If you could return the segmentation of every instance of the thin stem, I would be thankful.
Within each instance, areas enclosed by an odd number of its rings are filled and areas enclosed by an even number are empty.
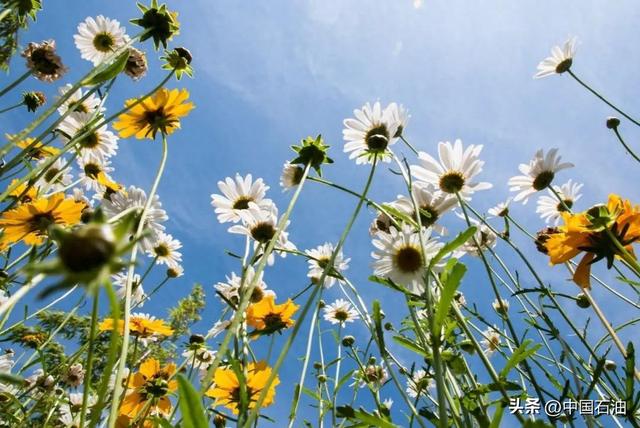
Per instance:
[[[22,106],[25,103],[21,102],[20,103],[1,109],[0,110],[0,114],[7,112]]]
[[[93,374],[93,363],[94,345],[96,334],[99,304],[99,292],[96,292],[93,301],[89,334],[89,346],[85,363],[86,376],[90,378]],[[87,381],[85,384],[83,393],[82,404],[80,415],[80,421],[79,426],[82,427],[84,426],[85,417],[87,416],[87,408],[91,382]]]
[[[6,87],[4,89],[0,90],[0,97],[1,97],[24,81],[25,80],[31,75],[31,70],[27,70],[27,71]]]
[[[622,145],[631,156],[638,162],[640,162],[640,158],[627,144],[622,137],[618,129],[618,127],[614,127],[613,130],[617,138]]]

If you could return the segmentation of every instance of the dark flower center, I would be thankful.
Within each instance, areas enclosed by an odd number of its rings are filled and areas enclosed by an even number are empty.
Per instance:
[[[271,313],[266,315],[263,319],[265,326],[265,330],[271,331],[275,331],[286,327],[286,323],[282,319],[281,314],[277,313]]]
[[[102,172],[102,171],[99,165],[91,163],[89,163],[84,166],[84,171],[87,176],[94,179],[98,176],[98,174]]]
[[[99,137],[97,133],[94,132],[81,139],[80,143],[82,147],[91,149],[96,147],[99,145],[100,141]]]
[[[234,201],[233,205],[233,209],[243,210],[249,208],[249,203],[254,201],[251,197],[242,196],[240,197]]]
[[[48,183],[51,183],[58,174],[60,171],[59,169],[55,168],[52,167],[47,170],[44,176],[44,180]],[[55,181],[59,182],[61,177],[60,177]]]
[[[442,191],[449,193],[456,193],[460,191],[463,187],[465,183],[465,179],[461,173],[456,171],[452,171],[445,174],[440,178],[439,185]]]
[[[348,312],[342,309],[339,309],[335,311],[334,316],[335,319],[341,322],[345,322],[349,317],[349,316]]]
[[[252,292],[250,299],[251,303],[256,303],[260,302],[263,298],[264,297],[264,293],[262,289],[258,286],[256,286]]]
[[[420,251],[414,247],[410,246],[406,246],[399,249],[395,255],[394,258],[395,265],[404,273],[413,273],[417,271],[421,268],[422,264],[422,255]]]
[[[159,373],[153,378],[148,380],[144,386],[144,391],[149,398],[154,397],[163,397],[168,393],[169,389],[168,383],[163,373]]]
[[[68,104],[68,109],[75,112],[87,113],[89,112],[87,108],[82,102],[78,101],[73,101]]]
[[[533,182],[532,187],[537,191],[543,190],[551,184],[554,178],[554,173],[551,171],[544,171],[534,178]]]
[[[264,223],[259,223],[252,227],[250,232],[252,237],[257,241],[261,243],[266,243],[270,241],[274,236],[276,231],[272,223],[266,223],[262,222]]]
[[[154,251],[157,257],[166,257],[170,254],[170,250],[169,249],[166,245],[162,244],[157,246],[154,249]]]
[[[115,44],[115,41],[112,35],[108,33],[99,33],[94,37],[93,42],[94,47],[100,52],[111,52]]]
[[[569,212],[571,209],[573,205],[573,201],[571,200],[566,199],[559,203],[558,202],[557,208],[556,206],[558,212]]]
[[[241,400],[241,389],[240,387],[236,387],[231,391],[229,399],[230,402],[239,404]],[[248,402],[255,401],[253,397],[258,391],[253,391],[253,389],[248,386],[246,386],[246,390],[247,398]]]
[[[556,67],[556,73],[560,74],[565,72],[569,70],[572,65],[572,58],[569,58],[559,63]]]
[[[50,52],[48,48],[40,48],[34,50],[31,54],[31,59],[37,72],[41,73],[45,75],[55,75],[59,71],[59,67],[56,62],[51,60],[50,56]]]
[[[55,219],[51,212],[41,213],[34,214],[28,222],[30,231],[35,232],[41,233],[45,233],[50,226],[55,223]]]
[[[423,227],[428,227],[434,224],[439,218],[439,214],[435,208],[431,206],[426,205],[420,207],[420,217],[421,223]]]
[[[385,151],[389,142],[389,133],[385,125],[378,125],[368,131],[365,137],[365,142],[367,146],[369,151],[375,153],[380,153]]]

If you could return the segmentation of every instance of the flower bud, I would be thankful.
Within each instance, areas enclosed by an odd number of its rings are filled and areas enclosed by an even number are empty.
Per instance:
[[[319,383],[325,383],[327,381],[327,377],[324,375],[321,374],[317,376],[317,379]]]
[[[385,330],[389,331],[393,330],[393,326],[392,323],[388,322],[384,324],[384,326]]]
[[[22,103],[26,106],[28,111],[34,112],[40,107],[46,103],[46,97],[43,92],[37,91],[33,91],[29,92],[23,92],[23,99]]]
[[[198,334],[194,334],[190,336],[189,341],[190,344],[201,344],[205,342],[205,340],[204,336]]]
[[[342,340],[342,345],[346,347],[352,347],[355,342],[355,338],[353,336],[349,335],[350,336],[345,336]]]
[[[470,354],[474,354],[475,352],[475,348],[473,345],[472,341],[468,340],[465,340],[461,342],[460,341],[459,345],[462,350]]]
[[[77,273],[87,272],[99,268],[109,262],[115,251],[115,238],[112,229],[107,225],[87,225],[73,231],[61,240],[58,253],[63,265],[72,272]]]
[[[605,360],[604,367],[606,370],[610,371],[614,371],[617,369],[617,365],[614,361],[610,360]]]
[[[617,129],[620,124],[620,119],[619,119],[616,117],[608,117],[606,121],[606,127],[609,129]]]
[[[583,308],[589,308],[591,305],[588,298],[587,297],[584,293],[579,293],[576,297],[576,303],[578,307]]]
[[[322,369],[322,365],[321,363],[316,361],[316,362],[313,363],[313,365],[314,369],[318,370]]]

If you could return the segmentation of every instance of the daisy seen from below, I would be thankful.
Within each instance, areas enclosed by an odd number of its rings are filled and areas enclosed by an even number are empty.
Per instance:
[[[488,328],[482,332],[483,338],[481,341],[481,345],[483,346],[485,355],[490,356],[499,349],[501,344],[501,340],[500,333],[495,325]]]
[[[147,297],[141,283],[141,277],[138,273],[133,275],[132,282],[131,304],[135,307],[142,307]],[[112,282],[115,287],[116,285],[116,295],[122,300],[124,300],[126,292],[126,286],[128,278],[128,273],[125,271],[116,274],[112,276]]]
[[[0,220],[0,227],[3,232],[0,241],[2,246],[11,244],[21,241],[28,245],[40,245],[48,235],[48,230],[52,225],[67,226],[76,224],[80,221],[82,212],[85,208],[85,204],[77,202],[72,198],[67,198],[63,193],[57,193],[51,196],[39,198],[31,202],[22,204],[14,209],[4,212]]]
[[[557,226],[560,222],[562,217],[562,213],[571,209],[576,201],[580,199],[582,195],[579,193],[584,184],[574,182],[570,179],[568,182],[560,186],[553,186],[556,192],[562,200],[561,203],[554,193],[548,188],[548,195],[543,195],[539,197],[536,211],[546,223],[552,223]]]
[[[334,251],[334,246],[330,243],[326,243],[313,249],[304,251],[309,256],[308,263],[309,271],[307,275],[311,279],[313,283],[318,283],[326,267],[329,262]],[[341,250],[336,255],[331,269],[327,271],[323,284],[325,288],[330,288],[338,281],[342,283],[343,281],[335,276],[341,276],[342,273],[348,269],[349,258],[345,259]]]
[[[40,43],[30,42],[21,54],[26,60],[26,66],[31,72],[34,77],[41,81],[49,83],[59,79],[65,74],[68,69],[64,66],[60,57],[56,52],[55,40],[47,40]]]
[[[220,223],[232,222],[236,223],[241,220],[240,211],[249,209],[249,203],[253,203],[266,210],[270,208],[273,204],[271,200],[265,198],[269,186],[265,185],[263,179],[259,178],[254,181],[252,175],[249,174],[243,177],[236,173],[235,179],[228,177],[223,181],[217,183],[218,187],[222,194],[211,194],[211,205],[215,208],[215,212]]]
[[[45,145],[41,142],[36,142],[35,138],[28,137],[15,143],[16,147],[24,150],[28,149],[26,155],[29,159],[36,160],[41,160],[49,157],[58,155],[61,151],[57,148]],[[6,139],[13,140],[14,136],[5,133]]]
[[[465,253],[477,257],[481,257],[481,252],[496,246],[497,236],[492,230],[491,228],[484,223],[472,218],[468,218],[471,225],[476,227],[476,233],[466,241],[454,255],[458,257]],[[464,220],[466,220],[463,214],[457,213],[458,217]]]
[[[394,137],[402,137],[403,132],[406,127],[411,116],[408,111],[403,105],[392,102],[387,106],[386,110],[387,110],[392,122],[396,124],[397,128]]]
[[[627,257],[617,246],[622,245],[629,256],[634,257],[632,245],[640,239],[640,206],[634,206],[627,200],[623,200],[619,195],[611,194],[606,205],[597,205],[585,212],[574,214],[566,212],[562,213],[564,224],[546,236],[543,244],[548,254],[552,265],[568,262],[580,254],[584,253],[573,275],[573,281],[582,288],[590,288],[591,265],[602,259],[607,260],[607,267],[611,268],[616,257]],[[617,242],[613,242],[612,235]]]
[[[274,296],[266,296],[260,302],[253,304],[248,307],[246,321],[248,325],[256,329],[256,334],[271,334],[293,326],[295,322],[292,318],[293,314],[298,310],[299,306],[290,299],[281,304],[276,304]]]
[[[576,50],[577,37],[571,37],[561,46],[554,46],[551,51],[551,55],[540,62],[537,67],[537,72],[534,76],[534,78],[540,78],[555,74],[561,74],[570,70]]]
[[[86,190],[91,190],[100,194],[108,191],[111,193],[121,191],[121,186],[113,180],[110,174],[114,169],[110,166],[111,162],[109,160],[97,158],[90,153],[86,153],[77,158],[77,163],[80,169],[79,177],[80,183],[84,186]]]
[[[357,385],[362,388],[368,385],[373,388],[380,388],[388,379],[388,375],[387,371],[383,366],[375,364],[369,364],[354,373],[354,377],[356,382],[352,385],[358,384]]]
[[[164,136],[172,134],[175,130],[180,128],[180,119],[187,116],[194,107],[193,102],[187,102],[190,93],[185,89],[177,89],[169,90],[165,88],[161,88],[151,96],[146,98],[141,101],[137,99],[128,99],[124,105],[131,108],[125,113],[121,114],[113,125],[114,129],[118,131],[122,138],[127,138],[133,136],[137,139],[154,139],[159,131]]]
[[[419,233],[406,224],[399,229],[390,227],[390,233],[378,232],[372,241],[375,250],[371,254],[374,260],[373,265],[374,275],[389,279],[398,284],[406,286],[413,292],[418,294],[424,291],[423,276],[425,272],[424,266],[433,258],[443,245],[431,238],[431,228],[424,228],[421,232],[423,236],[425,255],[422,250]]]
[[[106,109],[100,106],[101,102],[99,98],[95,94],[91,94],[83,100],[82,99],[85,95],[81,87],[79,88],[69,96],[70,97],[58,107],[58,111],[61,115],[66,113],[69,110],[80,113],[94,113],[96,112],[101,113]],[[66,84],[58,89],[60,97],[67,95],[69,91],[74,87],[70,84]]]
[[[182,246],[181,242],[170,235],[160,230],[157,234],[155,242],[152,245],[153,249],[146,254],[156,259],[156,263],[166,265],[170,267],[174,267],[178,265],[182,262],[182,254],[178,251]]]
[[[240,383],[235,371],[230,367],[228,368],[217,368],[214,374],[214,387],[207,391],[206,395],[215,399],[214,406],[223,406],[231,410],[234,414],[238,414],[240,407]],[[259,361],[254,363],[249,363],[246,368],[247,376],[245,380],[245,385],[247,397],[247,408],[253,409],[259,397],[266,386],[272,371],[265,361]],[[267,407],[274,402],[276,386],[280,383],[279,376],[276,376],[270,386],[262,403],[262,407]]]
[[[442,235],[446,234],[446,228],[436,223],[441,219],[443,214],[452,208],[457,204],[457,197],[440,191],[431,184],[420,184],[414,183],[412,186],[412,192],[419,209],[420,220],[422,227],[431,227],[436,232]],[[392,206],[415,220],[416,216],[413,202],[410,197],[399,195],[397,200],[391,204]]]
[[[304,174],[304,170],[301,166],[287,162],[283,166],[282,174],[280,178],[280,185],[285,191],[292,188],[297,186],[300,182]]]
[[[95,129],[95,118],[93,113],[71,113],[60,123],[57,129],[62,137],[63,143],[67,143],[72,139],[81,135],[86,134],[76,142],[81,154],[89,153],[94,157],[103,160],[116,154],[118,147],[118,137],[112,132],[108,130],[106,124]]]
[[[535,154],[533,159],[527,164],[520,164],[519,169],[522,175],[514,176],[507,181],[511,191],[518,192],[514,198],[515,202],[522,201],[524,205],[528,200],[528,198],[537,192],[543,190],[552,184],[556,174],[560,171],[574,166],[567,162],[561,162],[561,156],[558,156],[558,148],[552,148],[545,155],[542,149],[538,150]]]
[[[323,309],[324,313],[323,318],[333,324],[338,324],[343,327],[348,322],[353,322],[360,318],[357,312],[349,302],[343,299],[338,299],[331,304],[326,306]]]
[[[232,272],[231,275],[226,277],[226,282],[220,282],[214,285],[214,287],[218,293],[231,303],[236,304],[239,302],[239,291],[242,286],[247,287],[255,281],[254,289],[250,298],[250,303],[258,303],[266,296],[277,297],[273,291],[267,289],[267,285],[263,280],[263,275],[262,271],[256,278],[255,269],[249,265],[245,271],[245,277],[244,284],[242,284],[242,277]]]
[[[60,157],[52,164],[46,170],[42,176],[36,182],[33,187],[36,187],[40,189],[42,193],[60,192],[65,190],[69,186],[70,186],[73,180],[73,176],[70,172],[71,168],[67,166],[67,162],[64,158]],[[47,162],[46,160],[42,160],[37,163],[41,165]]]
[[[357,164],[373,163],[374,158],[386,162],[390,162],[390,152],[388,148],[397,141],[396,133],[401,124],[395,116],[396,110],[388,108],[382,109],[380,102],[376,102],[372,105],[368,102],[360,109],[354,109],[354,118],[344,119],[343,137],[345,141],[344,152],[349,154],[349,159],[355,159]]]
[[[127,391],[131,391],[125,397],[120,407],[119,412],[133,418],[141,416],[144,409],[150,412],[156,412],[163,415],[168,416],[172,407],[169,395],[177,389],[177,381],[172,379],[176,370],[176,366],[173,362],[162,367],[159,361],[153,358],[149,358],[140,364],[139,371],[131,375]]]
[[[483,145],[471,145],[464,149],[461,140],[457,139],[453,145],[449,142],[442,142],[438,143],[439,161],[424,152],[419,152],[419,165],[411,165],[411,172],[417,181],[432,185],[445,193],[452,194],[459,193],[463,199],[469,199],[474,192],[488,189],[492,187],[490,183],[473,181],[474,177],[480,173],[484,164],[479,158]]]
[[[509,206],[512,200],[512,198],[507,198],[507,200],[503,202],[498,203],[497,205],[493,207],[488,210],[488,214],[492,216],[499,217],[505,217],[509,215]]]
[[[99,15],[95,19],[91,17],[87,17],[84,22],[80,23],[77,28],[78,34],[74,35],[75,46],[80,50],[82,58],[91,62],[95,65],[101,64],[115,52],[129,42],[129,38],[126,34],[125,28],[121,27],[119,21]]]
[[[205,374],[208,368],[214,359],[216,354],[214,351],[208,349],[202,344],[190,344],[188,349],[183,352],[182,355],[185,359],[189,367],[193,366],[193,368],[199,371],[201,375]]]
[[[408,396],[415,399],[421,396],[424,396],[428,394],[428,389],[432,388],[434,384],[433,380],[424,369],[419,369],[414,372],[412,376],[408,379],[406,391]]]
[[[108,199],[102,199],[102,205],[108,217],[113,217],[131,208],[143,209],[147,202],[147,195],[143,189],[133,186],[129,186],[124,193],[122,191],[111,194]],[[166,212],[163,208],[159,196],[155,194],[147,211],[144,223],[144,227],[148,230],[148,234],[143,236],[140,242],[144,251],[151,251],[159,233],[165,230],[165,226],[162,223],[168,220],[168,216]]]

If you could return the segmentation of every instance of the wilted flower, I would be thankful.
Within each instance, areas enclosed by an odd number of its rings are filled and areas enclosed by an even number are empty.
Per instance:
[[[23,92],[22,96],[23,100],[22,103],[26,106],[28,111],[34,112],[40,107],[46,103],[46,97],[43,92],[37,91],[31,91],[29,92]]]
[[[26,65],[35,77],[40,80],[46,82],[52,82],[59,79],[66,73],[67,69],[62,63],[60,58],[56,53],[54,40],[49,40],[39,43],[30,42],[25,50],[21,54],[26,60]]]
[[[148,67],[146,56],[144,52],[137,49],[133,47],[129,47],[129,55],[124,70],[125,74],[132,78],[135,82],[146,75]]]

